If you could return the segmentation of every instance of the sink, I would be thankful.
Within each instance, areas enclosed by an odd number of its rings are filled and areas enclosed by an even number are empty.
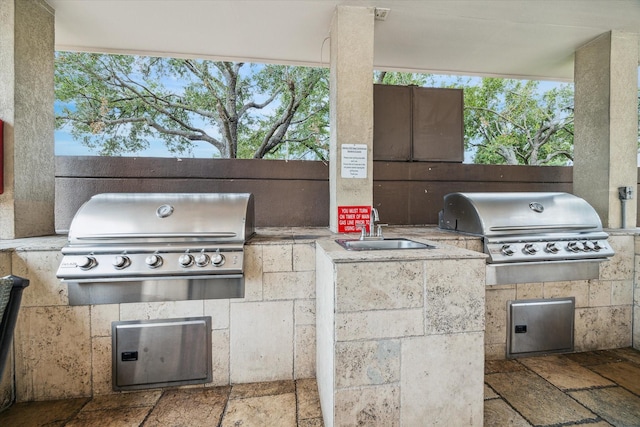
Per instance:
[[[346,249],[349,250],[361,251],[370,250],[386,250],[409,249],[432,249],[436,247],[428,244],[418,242],[403,238],[387,238],[389,239],[373,240],[345,239],[339,239],[335,241]]]

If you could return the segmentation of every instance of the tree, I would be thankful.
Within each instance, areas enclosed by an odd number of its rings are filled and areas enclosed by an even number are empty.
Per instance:
[[[189,154],[193,141],[203,141],[215,147],[219,157],[234,158],[327,159],[329,134],[328,69],[185,59],[59,52],[56,56],[55,85],[57,100],[64,105],[56,120],[57,127],[69,129],[74,138],[103,155],[135,153],[148,147],[150,140],[162,140],[170,152],[179,155]],[[450,77],[440,85],[433,75],[425,74],[375,71],[372,80],[379,84],[456,87],[465,89],[465,147],[474,152],[474,163],[546,165],[566,164],[572,160],[573,128],[573,92],[569,84],[540,94],[538,82],[497,79],[459,79],[452,84]]]
[[[57,52],[55,78],[56,99],[66,104],[56,119],[57,128],[68,126],[73,137],[104,155],[115,155],[139,151],[147,147],[151,138],[161,139],[172,153],[181,154],[190,151],[192,141],[205,141],[217,149],[220,157],[230,158],[243,157],[263,158],[286,149],[286,155],[298,158],[324,158],[328,130],[319,124],[328,114],[328,109],[323,101],[328,73],[327,69],[206,61],[202,60],[61,52]]]
[[[374,71],[374,83],[377,84],[400,85],[409,86],[409,85],[422,86],[435,85],[435,80],[432,75],[428,74],[418,73],[390,72],[384,71]]]
[[[310,157],[323,160],[328,159],[329,145],[329,134],[328,69],[269,65],[269,72],[259,73],[255,76],[257,87],[261,93],[269,93],[274,87],[285,86],[287,90],[282,91],[281,100],[271,116],[259,115],[252,117],[252,131],[242,134],[245,138],[241,146],[247,153],[241,157],[266,158],[293,158]],[[252,150],[253,156],[248,155]]]
[[[475,151],[474,163],[522,165],[564,165],[573,160],[572,156],[573,140],[573,90],[569,84],[542,93],[538,90],[539,82],[491,78],[483,78],[479,85],[473,85],[460,80],[451,86],[464,88],[464,109],[465,147]]]

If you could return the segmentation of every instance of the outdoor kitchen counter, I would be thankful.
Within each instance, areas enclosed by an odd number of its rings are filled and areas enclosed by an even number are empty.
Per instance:
[[[485,254],[444,243],[467,244],[466,239],[447,239],[447,234],[431,228],[393,228],[384,232],[387,237],[403,237],[434,245],[435,249],[414,249],[351,251],[345,250],[334,241],[338,236],[316,240],[316,290],[317,378],[325,426],[358,425],[373,419],[378,425],[419,425],[428,419],[435,425],[483,426]]]
[[[444,243],[448,245],[478,252],[482,252],[482,241],[480,237],[440,230],[437,226],[393,226],[384,228],[384,238],[405,238],[431,244],[437,246],[436,252],[428,256],[439,256],[443,254],[442,250],[447,251],[449,249],[437,243]],[[284,242],[295,243],[312,243],[320,240],[333,241],[339,239],[358,239],[359,233],[346,234],[332,233],[328,228],[316,227],[305,228],[301,227],[266,227],[256,229],[256,234],[249,240],[248,244],[280,244]],[[361,252],[381,252],[379,251],[355,251],[362,253],[355,256],[365,259],[378,259],[379,255],[372,254],[366,255]],[[339,249],[344,251],[341,247],[337,246],[335,250]],[[384,251],[386,255],[382,256],[388,256],[388,251]],[[354,251],[345,251],[350,253]]]
[[[67,242],[67,235],[55,235],[53,236],[35,237],[6,240],[0,240],[0,252],[11,251],[37,251],[60,250]]]
[[[430,226],[391,226],[384,229],[384,237],[396,237],[422,241],[440,242],[450,245],[482,253],[482,244],[481,237],[440,230],[436,225]],[[248,244],[280,244],[286,241],[298,243],[310,243],[322,239],[330,240],[350,238],[358,238],[358,234],[340,234],[332,233],[328,228],[320,227],[260,227],[256,229],[256,234],[249,240]],[[0,252],[17,250],[24,251],[31,251],[60,250],[67,242],[67,234],[57,234],[59,235],[0,240]],[[640,228],[633,229],[604,229],[611,235],[640,235]]]

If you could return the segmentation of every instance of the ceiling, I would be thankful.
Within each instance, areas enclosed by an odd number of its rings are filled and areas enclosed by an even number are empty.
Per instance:
[[[419,0],[153,0],[45,0],[55,11],[56,50],[71,50],[168,56],[307,65],[326,65],[329,57],[329,29],[333,13],[337,5],[365,6],[390,9],[386,21],[376,21],[374,63],[376,69],[569,81],[573,80],[573,55],[576,49],[603,33],[613,30],[640,33],[640,0]]]

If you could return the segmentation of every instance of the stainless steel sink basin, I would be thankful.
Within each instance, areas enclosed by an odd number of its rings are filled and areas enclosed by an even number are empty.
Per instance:
[[[343,239],[337,239],[336,242],[346,249],[349,250],[361,251],[370,250],[387,250],[410,249],[431,249],[435,248],[434,246],[402,238],[387,238],[389,239],[373,240]]]

